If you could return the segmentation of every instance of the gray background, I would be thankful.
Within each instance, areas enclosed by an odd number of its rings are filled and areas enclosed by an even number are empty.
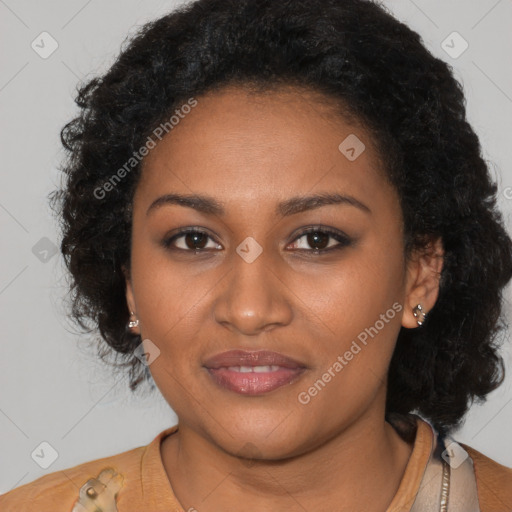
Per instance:
[[[0,275],[0,323],[2,335],[2,355],[0,373],[0,493],[54,471],[146,444],[161,430],[176,423],[176,417],[157,392],[153,397],[132,397],[123,379],[113,377],[112,371],[95,361],[94,353],[87,350],[84,337],[75,336],[65,310],[66,283],[60,255],[51,253],[58,241],[56,228],[45,197],[59,182],[58,166],[63,156],[58,131],[76,112],[73,101],[76,82],[102,72],[111,64],[127,34],[145,22],[171,10],[178,2],[157,0],[71,1],[0,0],[0,34],[2,49],[0,71],[1,153],[0,221],[2,244]],[[511,0],[388,0],[385,4],[403,21],[421,34],[429,50],[452,65],[458,79],[464,83],[469,118],[480,137],[484,153],[500,185],[500,203],[509,231],[512,206],[512,145],[512,69]],[[507,380],[483,406],[473,406],[462,429],[453,436],[504,464],[512,467],[512,353],[509,342],[503,351],[508,371]],[[43,470],[30,456],[43,440],[51,444],[59,455],[50,467]],[[440,45],[455,30],[470,44],[466,51],[456,58],[447,54]],[[30,46],[34,39],[40,53],[51,49],[51,39],[38,37],[45,30],[60,46],[45,60]],[[447,41],[452,53],[462,50],[461,41],[451,37]],[[509,287],[505,292],[507,322],[512,319]]]

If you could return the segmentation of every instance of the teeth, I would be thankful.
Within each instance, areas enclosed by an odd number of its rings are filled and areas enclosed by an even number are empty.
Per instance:
[[[276,365],[267,366],[232,366],[228,367],[228,370],[243,373],[248,373],[252,372],[256,373],[273,372],[279,370],[280,366]]]

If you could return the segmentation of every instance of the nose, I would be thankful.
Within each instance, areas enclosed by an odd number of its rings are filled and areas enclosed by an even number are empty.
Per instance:
[[[272,266],[272,259],[263,251],[255,260],[249,263],[235,252],[230,259],[231,270],[218,291],[219,294],[214,303],[214,315],[217,322],[230,329],[248,336],[270,330],[278,326],[288,325],[292,321],[293,313],[290,301],[291,292],[280,276],[277,265]]]

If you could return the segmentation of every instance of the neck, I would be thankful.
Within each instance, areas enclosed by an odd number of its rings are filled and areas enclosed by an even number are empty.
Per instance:
[[[251,510],[285,510],[301,512],[305,510],[330,510],[345,511],[364,510],[369,512],[385,510],[393,498],[399,486],[413,446],[403,441],[391,425],[385,421],[383,412],[365,414],[313,450],[295,457],[282,460],[260,460],[250,461],[228,454],[210,441],[199,435],[185,424],[179,423],[179,431],[165,439],[162,444],[162,454],[163,462],[175,495],[185,510],[196,509],[202,512],[215,512],[246,509],[249,502]]]

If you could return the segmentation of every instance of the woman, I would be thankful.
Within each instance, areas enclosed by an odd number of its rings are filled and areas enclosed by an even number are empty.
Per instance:
[[[198,0],[143,27],[107,73],[83,86],[77,101],[82,113],[63,129],[62,138],[70,156],[65,169],[68,181],[52,198],[63,220],[62,250],[73,279],[73,317],[84,327],[92,320],[108,346],[124,357],[133,389],[152,378],[180,420],[148,445],[48,475],[0,497],[1,510],[145,511],[312,510],[361,511],[512,511],[512,471],[448,436],[461,423],[472,399],[482,399],[503,381],[503,364],[497,350],[502,290],[512,276],[512,244],[496,208],[496,189],[480,153],[479,141],[466,119],[462,89],[445,63],[433,57],[421,43],[419,36],[372,2],[361,0]]]

